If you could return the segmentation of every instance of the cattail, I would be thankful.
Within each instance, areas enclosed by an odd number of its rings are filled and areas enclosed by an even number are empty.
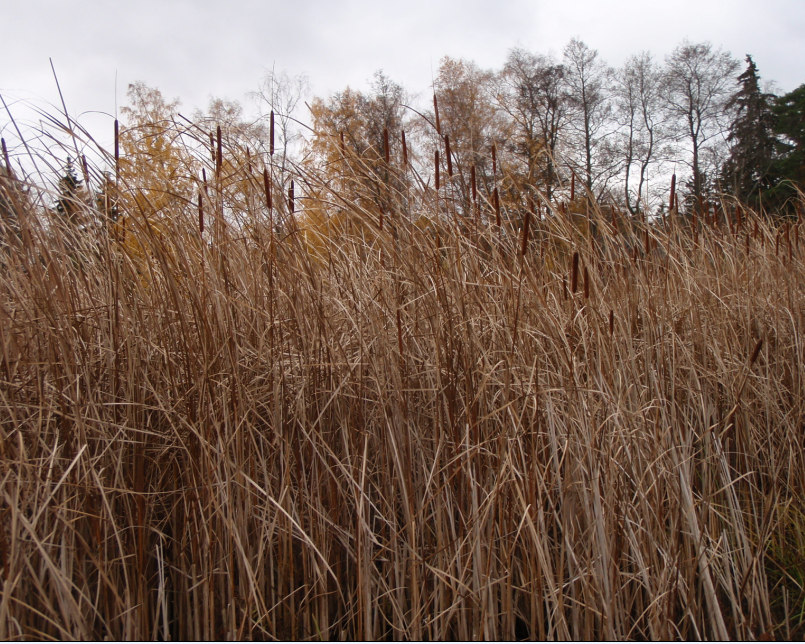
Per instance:
[[[755,346],[749,362],[749,369],[753,366],[759,356],[763,342],[762,338],[758,340]]]
[[[571,280],[571,292],[574,293],[576,292],[578,285],[579,252],[575,251],[572,259]]]
[[[575,171],[572,171],[571,178],[571,189],[570,198],[571,204],[575,199],[575,184],[576,178]]]
[[[496,177],[497,162],[496,153],[496,146],[493,142],[491,149],[492,160],[493,168],[493,177]]]
[[[114,124],[114,147],[115,169],[115,177],[117,182],[119,178],[119,123],[117,119],[115,119]]]
[[[612,336],[614,331],[614,314],[613,310],[610,310],[609,315],[609,335]]]
[[[403,164],[406,168],[408,164],[408,153],[405,134],[404,129],[401,133],[402,152],[403,160]]]
[[[203,202],[203,198],[201,192],[199,192],[198,197],[198,215],[199,231],[203,236],[204,230],[204,225]]]
[[[449,135],[445,135],[445,152],[447,163],[448,176],[452,178],[453,172],[452,162],[452,158],[450,147]]]
[[[676,195],[675,191],[676,187],[676,173],[672,174],[671,183],[669,203],[669,213],[673,212],[676,202],[675,203]]]
[[[438,148],[435,152],[435,186],[437,193],[441,185],[440,184],[439,157],[439,153]]]
[[[271,184],[268,172],[266,168],[264,168],[263,173],[263,181],[267,207],[270,213],[272,208],[272,199]]]
[[[216,135],[217,140],[216,163],[216,175],[220,174],[222,166],[222,133],[220,125],[218,125]]]
[[[211,130],[209,133],[210,147],[211,155],[211,159],[213,163],[216,161],[215,142],[214,136]]]
[[[527,249],[529,233],[531,210],[533,206],[529,203],[529,207],[526,211],[523,226],[521,246],[521,257],[524,257]]]
[[[84,177],[85,184],[89,185],[89,172],[86,157],[83,153],[81,156],[82,169]]]
[[[206,171],[203,167],[202,170],[202,178],[205,194],[209,195],[208,184],[206,175]]]
[[[498,189],[496,186],[493,191],[493,200],[496,216],[496,224],[499,228],[501,226],[501,222],[500,207]]]
[[[384,128],[383,134],[384,144],[384,153],[385,163],[388,165],[390,162],[390,151],[389,136],[388,129]]]
[[[471,166],[470,173],[471,191],[473,204],[477,201],[477,192],[476,173],[476,169],[474,164]]]
[[[435,122],[436,126],[437,134],[441,135],[441,128],[439,114],[437,97],[434,91],[433,99],[435,118]]]
[[[566,300],[568,299],[567,278],[564,274],[562,278],[563,286],[563,299]]]
[[[292,215],[294,212],[294,182],[295,181],[291,180],[288,192],[288,199],[289,211]]]
[[[269,148],[270,156],[274,157],[273,156],[275,148],[275,115],[273,109],[270,113],[270,141]]]

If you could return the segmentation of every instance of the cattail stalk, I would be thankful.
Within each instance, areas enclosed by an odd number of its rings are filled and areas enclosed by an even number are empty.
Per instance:
[[[264,168],[263,173],[263,180],[266,203],[268,209],[270,214],[272,208],[272,199],[271,184],[267,168]]]

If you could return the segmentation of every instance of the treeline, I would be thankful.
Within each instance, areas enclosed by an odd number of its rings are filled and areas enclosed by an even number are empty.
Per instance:
[[[757,66],[749,54],[742,74],[739,61],[708,43],[682,43],[661,64],[646,52],[630,57],[620,69],[611,68],[598,53],[579,40],[569,42],[561,59],[513,48],[501,70],[486,71],[469,61],[444,58],[435,77],[433,103],[425,108],[409,109],[405,90],[379,72],[369,94],[348,90],[313,102],[313,151],[330,166],[344,148],[355,151],[362,164],[374,157],[370,175],[379,178],[386,133],[412,132],[423,140],[421,166],[432,164],[433,149],[441,151],[441,175],[452,174],[451,163],[459,176],[455,183],[464,203],[470,203],[471,174],[492,194],[493,184],[509,196],[553,199],[559,190],[565,200],[576,180],[590,198],[623,208],[633,215],[658,214],[666,207],[670,176],[680,174],[681,211],[730,195],[753,207],[777,212],[787,209],[803,179],[803,114],[805,110],[805,86],[780,97],[762,91]],[[405,145],[392,135],[392,148]]]
[[[606,204],[643,219],[664,215],[671,206],[669,192],[672,174],[676,180],[675,210],[681,214],[708,211],[728,197],[763,213],[794,213],[805,172],[803,152],[805,85],[781,97],[763,91],[757,66],[749,54],[744,66],[730,54],[710,44],[683,42],[661,62],[645,52],[632,56],[617,70],[608,65],[594,49],[574,38],[558,58],[518,48],[511,50],[501,70],[484,70],[471,61],[443,57],[428,94],[411,97],[407,90],[378,70],[368,91],[345,90],[308,101],[306,79],[271,72],[254,95],[259,105],[259,118],[248,118],[240,103],[213,98],[207,109],[186,116],[158,90],[141,83],[130,85],[113,157],[110,150],[106,169],[86,162],[78,148],[64,147],[65,164],[44,205],[76,221],[88,206],[115,222],[120,212],[138,212],[158,218],[177,206],[176,196],[190,209],[209,196],[212,182],[219,207],[233,219],[254,209],[254,189],[265,188],[268,203],[262,206],[282,221],[295,204],[315,226],[357,208],[378,218],[400,211],[415,219],[430,190],[450,203],[450,211],[459,215],[478,214],[482,209],[515,221],[535,205],[573,202]],[[5,187],[0,202],[5,222],[13,221],[15,209],[9,194],[19,203],[23,191]],[[4,143],[5,182],[15,175]],[[68,119],[66,131],[77,126]]]

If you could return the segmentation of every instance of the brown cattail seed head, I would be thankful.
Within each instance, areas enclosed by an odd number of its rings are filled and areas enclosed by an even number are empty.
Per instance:
[[[270,156],[274,157],[273,156],[275,148],[275,115],[273,109],[270,113],[270,144],[269,148]]]
[[[676,174],[674,173],[671,179],[671,183],[669,203],[669,213],[673,211],[676,204],[675,201],[676,196],[675,192],[676,184]]]
[[[435,187],[438,192],[440,187],[439,154],[438,148],[435,152],[434,161],[435,159]]]
[[[119,177],[119,123],[117,119],[115,119],[114,124],[114,151],[115,165],[116,181]]]
[[[437,134],[441,135],[441,128],[439,114],[437,97],[434,91],[433,99],[435,118],[435,122]]]
[[[408,161],[408,152],[407,148],[405,132],[404,133],[404,129],[401,133],[402,152],[403,160],[403,165],[407,167]]]
[[[217,128],[216,136],[217,140],[216,163],[216,174],[220,174],[222,166],[222,133],[220,125]]]
[[[576,292],[578,285],[579,252],[574,252],[572,260],[571,279],[571,292],[574,293]]]
[[[524,219],[523,226],[521,249],[521,256],[524,257],[527,249],[528,241],[529,230],[531,211],[531,204],[526,211]]]

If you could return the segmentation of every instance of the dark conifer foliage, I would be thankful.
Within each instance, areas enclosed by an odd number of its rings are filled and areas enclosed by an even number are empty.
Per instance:
[[[723,168],[724,187],[742,201],[754,206],[760,205],[761,193],[772,187],[776,179],[772,168],[775,154],[774,115],[772,108],[773,96],[761,91],[757,67],[751,56],[746,55],[747,69],[738,77],[739,87],[726,107],[736,111],[729,132],[730,154]]]

